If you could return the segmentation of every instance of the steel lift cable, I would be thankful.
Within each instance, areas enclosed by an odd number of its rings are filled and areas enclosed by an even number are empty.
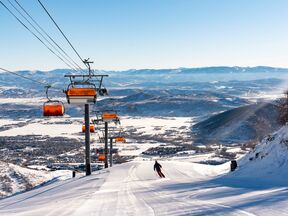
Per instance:
[[[53,22],[57,28],[61,33],[66,40],[77,55],[81,61],[87,68],[89,71],[89,65],[86,64],[85,61],[80,55],[69,40],[68,39],[61,29],[56,22],[52,17],[45,7],[40,0],[38,0],[39,3],[44,10]]]
[[[35,37],[51,52],[56,56],[69,67],[70,69],[75,70],[74,68],[71,68],[72,67],[68,64],[58,55],[49,47],[45,44],[43,40],[42,40],[31,30],[13,13],[4,3],[0,0],[0,4],[2,4],[2,5],[16,20],[21,24]]]
[[[71,60],[76,68],[83,71],[83,67],[82,69],[65,51],[66,50],[63,50],[55,40],[47,33],[29,13],[28,11],[27,13],[27,9],[26,11],[23,6],[16,0],[14,0],[17,4],[24,12],[32,21],[50,40],[63,52],[65,56]]]
[[[15,72],[13,72],[11,71],[0,67],[0,71],[1,70],[14,75],[30,81],[44,86],[46,88],[48,86],[54,89],[61,90],[62,92],[62,89],[57,87],[55,87],[50,84],[36,80],[22,75]]]
[[[54,52],[57,52],[62,58],[66,60],[66,65],[69,65],[70,68],[76,71],[77,71],[77,67],[74,66],[72,62],[55,47],[41,32],[26,18],[21,11],[18,10],[10,0],[7,0],[12,7],[23,17],[21,18],[24,18],[30,25],[42,38],[43,39],[50,45],[50,49],[52,47],[54,50]],[[68,62],[70,63],[67,63]]]

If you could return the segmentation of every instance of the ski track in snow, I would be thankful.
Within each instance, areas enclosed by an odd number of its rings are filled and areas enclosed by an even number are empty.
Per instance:
[[[229,192],[237,189],[232,187],[214,186],[208,181],[216,177],[208,171],[208,166],[196,164],[168,162],[160,162],[163,166],[164,173],[168,178],[160,179],[153,170],[153,162],[149,161],[143,162],[132,162],[115,166],[107,170],[99,172],[87,177],[83,177],[67,180],[63,182],[52,183],[46,186],[24,193],[0,200],[0,216],[7,216],[17,215],[22,216],[37,216],[41,215],[46,216],[95,215],[143,215],[147,216],[158,215],[194,215],[198,216],[211,215],[251,216],[258,215],[287,215],[284,209],[276,211],[271,206],[266,210],[260,207],[249,205],[237,205],[237,199],[241,200],[241,192],[231,202]],[[246,191],[242,198],[246,196],[249,198],[257,199],[257,195],[265,196],[270,191],[257,191],[259,192]],[[213,198],[213,194],[220,193],[221,199]],[[192,186],[192,184],[198,184],[198,186]]]

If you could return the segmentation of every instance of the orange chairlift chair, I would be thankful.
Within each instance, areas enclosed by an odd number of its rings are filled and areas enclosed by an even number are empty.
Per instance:
[[[126,139],[125,138],[122,134],[122,127],[120,127],[120,132],[119,130],[118,137],[117,135],[114,139],[116,143],[126,143]]]
[[[52,86],[46,86],[46,96],[48,100],[43,104],[43,116],[62,116],[64,115],[65,109],[63,102],[56,100],[51,100],[48,96],[48,89]]]
[[[97,91],[101,97],[108,94],[107,89],[102,87],[102,83],[103,77],[108,76],[106,75],[71,75],[67,74],[69,75],[65,75],[65,77],[69,77],[70,81],[70,83],[67,88],[68,89],[63,92],[65,93],[67,98],[67,102],[70,104],[94,104],[96,103],[97,95]],[[100,77],[96,81],[92,79],[93,77],[95,77],[93,78]],[[97,88],[95,83],[99,83],[99,88],[98,86]]]
[[[97,91],[95,86],[91,87],[92,86],[86,87],[76,87],[69,85],[67,90],[65,91],[68,103],[71,104],[95,104],[96,102],[97,95]]]
[[[98,161],[105,161],[105,155],[99,155],[98,157]]]
[[[115,137],[115,142],[118,143],[125,143],[126,141],[127,140],[123,137]]]
[[[103,113],[101,116],[103,121],[106,122],[113,122],[111,121],[117,122],[119,119],[118,115],[116,114],[118,113]]]
[[[90,125],[90,132],[93,133],[95,132],[95,126],[94,125]],[[82,125],[82,132],[84,133],[86,129],[85,125]]]

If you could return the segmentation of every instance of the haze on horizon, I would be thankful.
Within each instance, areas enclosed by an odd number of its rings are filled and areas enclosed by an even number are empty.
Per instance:
[[[122,1],[113,0],[101,1],[85,0],[87,1],[67,0],[60,1],[52,0],[41,0],[83,58],[89,58],[94,61],[93,69],[116,70],[141,69],[146,68],[153,69],[191,67],[220,66],[257,66],[288,67],[288,50],[286,21],[288,17],[286,10],[288,6],[288,1],[284,0],[271,1],[267,0],[238,0],[234,1],[224,0],[215,1],[203,0],[199,1],[195,0],[161,0],[155,1],[151,0],[141,1],[126,0]],[[0,5],[1,46],[0,59],[0,66],[10,70],[50,70],[58,68],[68,68],[52,54],[9,14],[5,8]],[[21,4],[62,47],[80,64],[79,60],[54,26],[36,0],[21,0]],[[7,0],[1,0],[12,9]]]

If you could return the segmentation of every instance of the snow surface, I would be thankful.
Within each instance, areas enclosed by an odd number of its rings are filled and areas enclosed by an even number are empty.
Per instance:
[[[53,136],[75,138],[83,137],[82,130],[82,125],[83,119],[77,118],[73,118],[71,121],[71,118],[59,117],[53,118],[46,118],[29,121],[26,125],[22,126],[17,126],[18,121],[11,120],[7,119],[3,119],[0,121],[0,125],[12,124],[13,123],[15,124],[13,128],[6,130],[0,132],[0,136],[15,136],[32,135]],[[71,124],[66,124],[68,120]]]
[[[240,176],[249,176],[252,172],[254,177],[265,178],[268,182],[272,183],[276,181],[278,183],[286,184],[288,175],[288,125],[284,126],[278,131],[273,134],[268,136],[260,143],[256,146],[254,150],[247,154],[239,160],[239,168],[235,175]],[[271,178],[266,176],[273,176],[273,181],[271,181]]]
[[[59,117],[54,117],[52,118],[46,118],[34,120],[30,121],[27,125],[19,127],[18,128],[16,124],[20,122],[9,119],[0,119],[0,125],[4,126],[5,125],[15,123],[15,126],[16,127],[0,132],[0,136],[7,136],[30,135],[54,136],[73,137],[83,137],[82,130],[83,118]],[[184,132],[188,132],[190,126],[192,122],[192,118],[176,117],[178,118],[145,118],[129,117],[121,117],[121,124],[124,129],[131,127],[135,128],[139,132],[145,134],[153,135],[158,134],[162,134],[169,130],[173,129],[179,131],[179,133]],[[71,124],[66,124],[68,120]],[[159,130],[155,130],[156,127]]]
[[[185,156],[177,156],[159,161],[161,162],[166,179],[160,179],[154,171],[152,158],[139,156],[132,162],[114,166],[108,169],[95,172],[90,176],[84,177],[77,174],[76,178],[62,181],[52,182],[24,193],[22,193],[0,200],[0,216],[57,215],[158,215],[262,215],[266,216],[275,215],[288,215],[288,184],[287,180],[288,174],[288,126],[284,126],[276,133],[267,137],[250,153],[238,160],[239,167],[233,173],[229,172],[230,163],[215,166],[199,164],[192,162],[214,158],[212,154],[204,154],[198,155],[191,151]],[[4,164],[1,170],[9,173],[8,167],[12,167],[11,171],[20,169],[25,175],[34,180],[33,186],[53,178],[47,171],[45,175],[35,175],[35,170],[20,168],[14,165]],[[136,155],[153,144],[147,143],[142,144],[116,144],[124,155]],[[32,122],[32,124],[40,124],[47,129],[56,125],[48,123],[57,122],[57,126],[62,124],[55,119],[50,122]],[[150,118],[150,125],[162,126],[171,120],[168,119],[158,119],[156,124]],[[126,126],[134,124],[141,129],[140,119],[127,119]],[[27,128],[26,132],[37,129],[36,125],[30,129],[28,125],[20,128]],[[15,182],[13,191],[21,191]],[[187,127],[191,120],[184,119],[180,123],[187,122]],[[227,149],[232,152],[241,149]],[[78,132],[79,123],[75,122]],[[147,129],[151,134],[155,130]],[[181,125],[173,124],[176,128],[180,126]],[[66,127],[72,127],[69,123]],[[71,134],[76,132],[76,128]]]
[[[175,127],[180,134],[183,131],[187,131],[193,121],[193,118],[183,117],[163,117],[159,118],[151,117],[143,117],[139,118],[135,117],[131,117],[123,116],[125,117],[121,117],[121,125],[125,128],[133,127],[133,128],[137,129],[138,132],[142,132],[144,134],[154,135],[157,134],[162,134],[166,132],[164,131],[170,130]],[[180,129],[179,131],[179,128],[183,128],[182,130]],[[158,130],[156,129],[154,128],[158,128]]]
[[[288,162],[287,158],[288,148],[288,126],[284,126],[276,133],[266,138],[251,152],[238,161],[239,166],[233,173],[229,172],[230,163],[215,166],[193,163],[176,157],[169,161],[165,160],[160,161],[166,178],[161,180],[153,170],[154,161],[150,158],[137,157],[133,162],[117,165],[105,170],[98,171],[87,177],[79,176],[73,179],[48,184],[30,191],[0,200],[0,215],[8,216],[17,215],[25,216],[30,215],[121,215],[221,215],[259,215],[263,216],[278,215],[288,215],[288,184],[287,180],[288,174]]]
[[[83,118],[59,117],[55,117],[51,118],[44,118],[27,121],[27,125],[21,126],[17,125],[21,122],[25,123],[25,120],[21,121],[9,119],[0,119],[0,125],[3,126],[11,125],[11,128],[0,132],[0,137],[7,136],[15,136],[36,135],[58,137],[75,138],[79,140],[84,140],[84,135],[82,131]],[[166,118],[155,118],[149,117],[143,118],[123,116],[125,117],[121,117],[121,126],[125,132],[131,129],[137,130],[137,133],[153,136],[155,135],[168,136],[171,138],[180,136],[184,138],[189,135],[189,128],[194,119],[190,118],[184,118],[180,117],[172,118],[164,117]],[[137,156],[148,149],[160,145],[160,143],[151,142],[144,140],[140,143],[136,142],[126,137],[127,143],[123,144],[119,143],[114,144],[114,147],[118,149],[121,156]],[[91,149],[104,147],[104,144],[99,142],[99,137],[103,137],[102,131],[96,129],[96,133],[91,133]],[[172,133],[171,132],[167,133],[167,131],[172,131],[176,131]]]
[[[214,166],[204,165],[192,163],[171,161],[161,161],[166,179],[160,179],[153,170],[153,165],[154,161],[140,161],[140,160],[115,166],[106,170],[99,171],[87,177],[82,177],[68,180],[47,185],[28,192],[4,199],[0,201],[0,215],[10,216],[11,215],[80,215],[178,215],[288,215],[288,203],[287,196],[288,184],[285,186],[270,186],[269,184],[263,185],[260,178],[257,185],[252,178],[237,178],[233,175],[227,173],[229,169],[229,164]]]

